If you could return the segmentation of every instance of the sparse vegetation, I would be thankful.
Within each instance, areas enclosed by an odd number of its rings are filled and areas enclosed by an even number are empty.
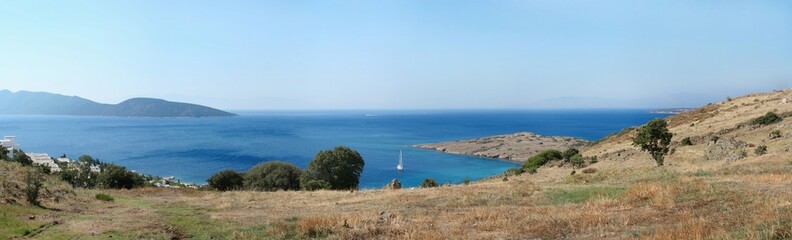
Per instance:
[[[581,154],[574,154],[570,159],[570,163],[575,167],[583,167],[585,164],[585,162]]]
[[[25,195],[28,202],[32,205],[39,206],[40,204],[39,199],[40,189],[42,186],[42,181],[43,181],[41,173],[35,170],[27,172],[25,179]]]
[[[570,148],[563,152],[563,159],[568,162],[570,162],[572,157],[579,154],[579,150],[575,148]]]
[[[439,187],[439,185],[437,181],[431,178],[426,178],[428,179],[424,179],[420,186],[420,188],[432,188]]]
[[[753,125],[768,125],[779,122],[783,119],[777,115],[777,114],[773,112],[769,112],[763,116],[759,117],[755,119],[751,122]]]
[[[364,167],[364,161],[358,152],[346,147],[340,146],[330,150],[320,151],[308,165],[300,178],[301,187],[306,190],[330,189],[335,190],[343,190],[356,189],[359,183],[359,179]]]
[[[765,145],[761,145],[757,147],[754,152],[757,155],[763,155],[767,153],[767,146]]]
[[[258,164],[252,168],[245,174],[244,183],[245,188],[253,190],[264,191],[293,190],[300,190],[300,180],[301,170],[296,166],[287,162],[275,161],[271,161]]]
[[[224,170],[219,172],[212,175],[207,181],[209,187],[220,191],[224,191],[237,190],[242,188],[244,180],[243,175],[233,170]]]
[[[669,147],[673,134],[669,132],[666,121],[663,119],[654,119],[637,130],[637,134],[633,139],[633,145],[638,146],[644,151],[648,152],[656,162],[658,166],[663,166],[664,158],[669,151]]]

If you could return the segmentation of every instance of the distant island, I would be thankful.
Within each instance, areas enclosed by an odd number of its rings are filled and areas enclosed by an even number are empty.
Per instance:
[[[0,90],[0,102],[4,103],[3,110],[0,114],[43,115],[101,116],[136,117],[187,117],[191,118],[204,117],[230,117],[238,115],[231,113],[200,105],[186,103],[172,102],[160,99],[146,98],[133,98],[117,104],[108,104],[98,103],[84,98],[43,92],[36,92],[24,91],[12,92],[8,90]]]

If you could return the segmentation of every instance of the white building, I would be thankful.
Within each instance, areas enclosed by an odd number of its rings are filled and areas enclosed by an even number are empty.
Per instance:
[[[60,168],[55,162],[48,154],[44,153],[27,153],[27,154],[32,160],[34,164],[42,165],[45,166],[49,167],[51,172],[60,172],[61,170]]]
[[[66,163],[71,163],[72,161],[71,159],[67,158],[60,158],[56,159],[57,162]]]
[[[100,173],[101,171],[100,166],[98,165],[91,165],[90,167],[90,171],[93,172]]]
[[[8,156],[9,158],[13,158],[13,151],[19,149],[19,147],[16,143],[16,137],[14,136],[5,136],[4,139],[0,140],[0,145],[5,148],[9,151]]]

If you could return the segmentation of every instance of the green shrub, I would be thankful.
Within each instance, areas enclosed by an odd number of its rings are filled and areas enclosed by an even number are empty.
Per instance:
[[[754,152],[755,152],[755,154],[760,156],[766,154],[767,152],[767,146],[763,145],[761,145],[757,147]]]
[[[714,135],[710,137],[710,141],[716,143],[717,143],[717,140],[718,142],[720,138],[718,137],[720,136]]]
[[[513,175],[518,176],[525,172],[523,168],[511,168],[505,173]]]
[[[300,177],[301,186],[306,185],[311,185],[311,187],[316,187],[325,186],[321,189],[343,190],[354,189],[358,187],[360,176],[364,168],[365,162],[358,152],[346,147],[340,146],[330,150],[320,151],[308,165],[306,169]]]
[[[590,159],[590,164],[594,164],[598,162],[598,160],[597,156],[592,156]]]
[[[300,190],[300,176],[302,172],[299,168],[289,162],[273,161],[269,162],[261,163],[253,167],[245,174],[244,183],[245,188],[253,190],[264,191],[291,190]]]
[[[752,121],[753,126],[754,125],[767,125],[779,122],[783,119],[773,112],[769,112],[763,116],[757,118]]]
[[[691,140],[690,137],[686,137],[682,139],[680,143],[683,146],[688,146],[693,145]]]
[[[577,154],[571,157],[570,156],[570,161],[574,167],[583,167],[585,164],[585,162],[582,156],[583,155]]]
[[[420,188],[431,188],[438,187],[439,185],[437,181],[431,178],[426,178],[428,179],[423,179],[425,180],[421,183]]]
[[[770,139],[774,139],[781,138],[781,131],[779,130],[775,130],[770,133]]]
[[[102,193],[100,193],[95,195],[95,198],[99,200],[109,202],[114,201],[114,198],[112,196]]]
[[[42,177],[40,173],[36,171],[29,171],[25,178],[25,190],[26,198],[31,205],[39,206],[40,203],[38,199],[39,195],[39,191],[42,186],[42,181],[43,181]]]
[[[538,168],[550,161],[555,160],[559,160],[563,159],[563,155],[560,151],[549,149],[551,150],[546,150],[528,159],[524,164],[522,168],[528,172],[535,173]]]
[[[213,189],[221,191],[237,190],[242,188],[244,179],[243,175],[233,170],[224,170],[214,174],[207,180],[207,184]]]
[[[571,161],[571,158],[576,155],[579,155],[579,150],[574,148],[570,148],[563,152],[563,159],[568,162]]]
[[[464,178],[463,180],[463,184],[465,185],[469,185],[470,184],[470,180],[468,178]]]
[[[98,176],[97,180],[97,184],[105,188],[119,189],[123,188],[126,189],[130,189],[143,186],[144,182],[143,176],[128,170],[124,167],[119,166],[111,164],[110,165],[106,165],[102,173]]]
[[[15,150],[14,154],[13,155],[13,160],[14,162],[18,162],[26,166],[28,166],[32,165],[33,162],[31,158],[25,154],[25,152],[21,150]]]

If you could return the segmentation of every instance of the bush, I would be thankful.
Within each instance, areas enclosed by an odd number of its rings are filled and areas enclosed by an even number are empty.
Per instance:
[[[105,167],[102,173],[98,176],[97,180],[97,184],[105,188],[119,189],[123,188],[126,189],[130,189],[143,186],[144,180],[142,176],[136,173],[130,171],[123,167],[111,164]]]
[[[779,122],[783,119],[773,112],[769,112],[762,116],[757,118],[752,121],[753,126],[754,125],[767,125]]]
[[[526,171],[533,173],[535,173],[538,168],[550,161],[555,160],[559,160],[563,159],[563,155],[560,151],[549,149],[551,150],[546,150],[528,159],[524,164],[522,168]]]
[[[582,170],[582,173],[589,174],[596,173],[597,171],[597,169],[593,168],[589,168]]]
[[[571,162],[573,166],[578,167],[583,167],[585,164],[584,160],[582,156],[583,155],[577,154],[570,158],[570,162]]]
[[[579,153],[578,149],[572,148],[570,148],[563,152],[563,156],[564,160],[568,162],[571,161],[571,158],[576,155],[579,155]]]
[[[465,185],[469,185],[470,184],[470,180],[468,178],[464,178],[463,180],[463,184]]]
[[[13,155],[13,161],[16,162],[20,163],[23,165],[28,166],[32,165],[33,162],[31,158],[25,154],[25,152],[21,150],[16,150]]]
[[[42,186],[42,181],[43,181],[42,177],[40,173],[36,171],[29,171],[25,178],[25,185],[26,185],[25,189],[26,197],[29,203],[36,206],[40,206],[40,202],[38,200],[39,195],[39,191]]]
[[[598,160],[597,156],[592,156],[589,162],[591,163],[589,164],[594,164],[598,162]]]
[[[207,181],[208,186],[214,189],[221,191],[225,191],[241,189],[243,185],[244,180],[243,175],[233,170],[223,170],[212,175]]]
[[[114,198],[111,196],[106,194],[100,193],[95,195],[95,198],[99,200],[109,202],[114,201]]]
[[[245,188],[260,191],[296,190],[300,190],[300,176],[302,172],[299,168],[292,164],[287,162],[275,161],[271,161],[258,164],[249,170],[245,175],[244,184]]]
[[[690,137],[686,137],[682,139],[680,143],[683,146],[688,146],[693,145],[691,139],[690,141]]]
[[[710,137],[710,141],[714,143],[718,143],[716,142],[719,141],[720,137],[716,135],[714,135]]]
[[[760,156],[766,154],[767,152],[767,146],[763,145],[759,145],[755,150],[755,154]]]
[[[774,139],[781,138],[781,131],[779,130],[775,130],[770,133],[770,139]]]
[[[431,188],[438,187],[439,185],[437,181],[431,178],[427,178],[421,183],[420,188]]]
[[[310,190],[324,189],[341,190],[355,189],[358,187],[360,176],[364,168],[365,162],[358,152],[346,147],[340,146],[330,150],[320,151],[308,165],[306,169],[300,177],[300,182],[303,189]]]

